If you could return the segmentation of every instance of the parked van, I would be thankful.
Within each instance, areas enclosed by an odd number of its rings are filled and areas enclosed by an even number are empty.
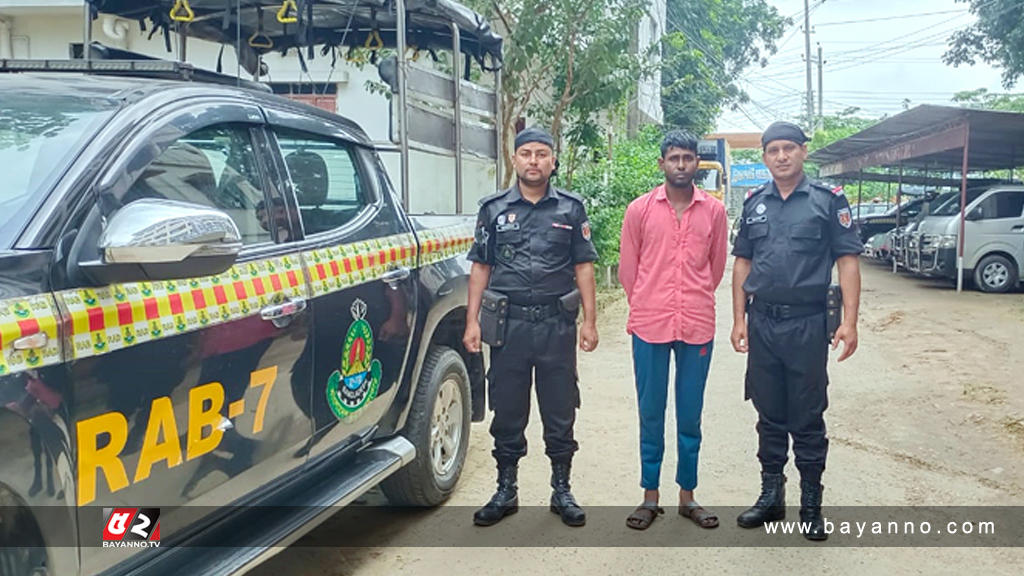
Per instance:
[[[965,277],[974,279],[975,285],[984,292],[1005,292],[1020,284],[1024,270],[1024,186],[1001,185],[989,188],[978,194],[969,194],[966,212],[964,258]],[[908,269],[928,276],[955,278],[957,273],[957,255],[960,207],[958,199],[945,204],[924,220],[911,236],[908,252]]]

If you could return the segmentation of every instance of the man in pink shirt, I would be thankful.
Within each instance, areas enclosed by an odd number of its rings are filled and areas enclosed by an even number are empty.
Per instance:
[[[719,519],[694,501],[701,434],[700,426],[704,392],[711,359],[715,329],[715,291],[722,280],[726,264],[728,224],[724,205],[692,183],[698,169],[697,138],[687,132],[671,131],[662,141],[659,168],[665,173],[665,183],[633,201],[626,210],[621,237],[619,279],[626,292],[630,308],[627,330],[633,339],[633,355],[640,419],[641,486],[645,489],[644,502],[627,518],[627,526],[645,530],[663,510],[658,507],[660,474],[664,448],[664,435],[670,356],[675,353],[676,369],[675,382],[678,462],[675,481],[679,484],[679,513],[705,528],[717,527]]]

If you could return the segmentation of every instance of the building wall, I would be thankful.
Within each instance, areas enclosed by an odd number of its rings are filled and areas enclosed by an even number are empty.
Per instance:
[[[385,96],[367,91],[367,82],[380,82],[375,66],[367,65],[361,69],[340,57],[332,70],[330,55],[321,57],[318,50],[313,60],[307,60],[308,74],[303,73],[295,50],[285,56],[275,53],[264,57],[271,73],[261,81],[276,83],[329,83],[337,85],[336,112],[357,122],[376,144],[389,144],[390,106]],[[14,58],[69,59],[69,43],[82,43],[84,32],[82,0],[0,0],[0,17],[10,23]],[[454,159],[413,151],[410,161],[410,210],[416,212],[453,213],[455,208],[454,175]],[[177,37],[172,33],[172,53],[167,52],[161,31],[149,38],[149,30],[143,34],[137,22],[102,15],[93,24],[92,40],[108,46],[125,49],[159,58],[177,59]],[[475,213],[477,199],[492,193],[495,188],[494,164],[464,155],[464,212]],[[216,71],[221,45],[190,38],[187,45],[187,61],[200,68]],[[397,153],[382,152],[382,156],[393,184],[400,186],[400,159]],[[237,60],[231,46],[223,50],[222,72],[233,76],[238,69]],[[243,69],[242,78],[252,79]]]
[[[639,54],[644,54],[654,49],[650,56],[652,64],[660,61],[660,52],[657,48],[662,38],[666,32],[667,8],[666,0],[651,0],[647,15],[641,21],[638,27],[637,42]],[[637,109],[640,115],[639,124],[659,124],[663,122],[663,112],[661,104],[661,74],[659,70],[649,78],[640,82],[638,87],[637,104]]]

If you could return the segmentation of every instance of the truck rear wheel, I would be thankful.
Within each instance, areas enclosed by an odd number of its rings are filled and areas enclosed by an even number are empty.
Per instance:
[[[1009,259],[997,254],[993,254],[983,258],[975,269],[974,275],[975,283],[981,291],[992,293],[1003,293],[1008,291],[1018,282],[1017,269]]]
[[[436,346],[428,351],[403,434],[416,447],[417,455],[415,460],[382,482],[381,486],[389,501],[395,504],[415,506],[435,506],[445,501],[454,490],[462,470],[468,449],[471,419],[471,401],[468,371],[461,356],[450,347]]]

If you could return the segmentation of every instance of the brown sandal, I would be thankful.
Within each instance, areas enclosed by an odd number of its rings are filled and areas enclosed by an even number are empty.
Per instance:
[[[626,524],[628,527],[639,530],[646,530],[653,522],[658,515],[664,514],[664,509],[654,504],[644,503],[639,506],[627,517]]]
[[[688,518],[700,527],[708,529],[715,528],[719,525],[718,517],[714,514],[706,510],[695,501],[692,501],[685,504],[681,504],[679,508],[679,514],[684,517]]]

